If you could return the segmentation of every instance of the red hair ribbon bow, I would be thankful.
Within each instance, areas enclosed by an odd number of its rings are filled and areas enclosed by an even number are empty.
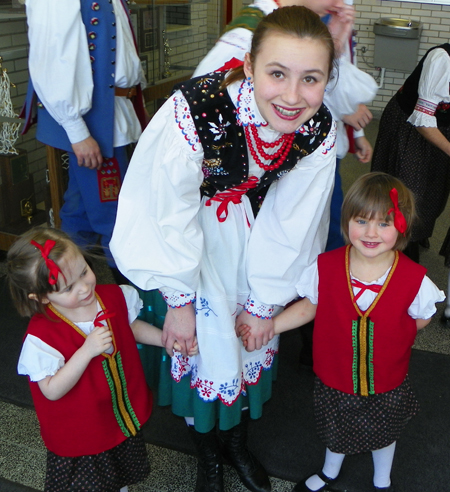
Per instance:
[[[245,63],[244,62],[234,57],[232,59],[228,61],[221,67],[214,71],[219,72],[226,71],[231,69],[236,68],[243,65]]]
[[[44,247],[40,244],[33,240],[29,242],[40,250],[41,254],[45,261],[46,266],[49,270],[49,274],[48,281],[50,285],[54,285],[57,283],[58,275],[61,271],[59,267],[53,260],[48,257],[52,249],[55,245],[57,241],[51,240],[46,240]]]
[[[394,226],[401,234],[405,235],[407,228],[407,223],[405,218],[403,214],[398,207],[398,191],[394,187],[389,194],[394,206],[387,212],[387,215],[390,215],[393,211],[394,215]]]

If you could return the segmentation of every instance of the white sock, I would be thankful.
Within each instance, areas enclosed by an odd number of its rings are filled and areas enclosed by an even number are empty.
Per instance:
[[[375,486],[380,488],[389,487],[391,483],[390,477],[396,445],[395,440],[392,444],[384,448],[378,450],[372,451],[372,454],[374,466],[374,476],[373,481]]]
[[[194,426],[194,417],[185,417],[185,421],[188,426]]]
[[[126,486],[122,488],[121,488],[119,492],[128,492],[128,487]]]
[[[325,463],[323,467],[322,471],[324,475],[331,479],[336,478],[339,474],[345,455],[343,454],[333,452],[327,448],[326,450]],[[325,485],[325,482],[316,474],[307,479],[305,483],[310,490],[315,491],[319,489]]]

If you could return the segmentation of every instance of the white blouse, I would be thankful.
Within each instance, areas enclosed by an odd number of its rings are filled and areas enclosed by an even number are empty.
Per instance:
[[[450,93],[449,89],[450,75],[450,57],[444,49],[440,48],[436,48],[425,59],[422,72],[420,77],[418,89],[418,100],[414,110],[407,121],[415,126],[432,127],[437,128],[437,121],[434,115],[437,107],[440,102],[450,102]]]
[[[80,0],[26,0],[26,8],[30,46],[29,57],[29,68],[32,81],[38,97],[50,114],[65,130],[71,143],[77,143],[91,136],[82,116],[87,113],[92,106],[93,78],[86,29],[82,21],[80,9]],[[117,37],[116,41],[115,86],[124,88],[141,84],[144,88],[146,83],[140,60],[136,50],[127,14],[120,0],[111,0],[116,18]],[[115,97],[115,109],[114,148],[137,141],[141,132],[141,127],[130,100],[124,97]]]
[[[174,292],[192,295],[198,289],[204,248],[204,229],[211,237],[217,222],[213,205],[209,207],[203,203],[199,190],[204,178],[202,169],[203,153],[185,98],[178,91],[158,111],[145,130],[135,150],[120,193],[117,218],[110,247],[119,269],[136,285],[145,290],[159,289],[172,298]],[[316,151],[300,160],[292,170],[271,185],[257,217],[252,226],[248,245],[243,246],[246,252],[246,275],[253,295],[260,303],[284,305],[297,295],[294,288],[297,272],[313,261],[324,248],[328,230],[330,194],[334,180],[335,158],[335,128],[333,124],[329,135]],[[268,126],[260,126],[260,137],[267,142],[274,142],[280,135]],[[242,118],[251,114],[255,124],[264,122],[253,99]],[[227,88],[233,103],[238,108],[240,81]],[[249,176],[259,177],[264,173],[249,154]],[[225,223],[240,226],[242,219],[230,213]],[[249,221],[253,222],[253,214],[247,201]],[[237,234],[236,242],[243,240],[243,234]],[[227,249],[223,254],[231,255]]]
[[[49,376],[53,376],[65,363],[65,359],[61,353],[34,335],[27,335],[20,354],[18,365],[18,373],[22,375],[28,375],[33,382],[39,381]],[[137,291],[131,285],[120,285],[127,305],[129,323],[131,324],[137,317],[142,309],[143,303],[139,296]],[[90,321],[74,323],[84,334],[89,335],[94,328],[94,320]],[[100,305],[97,301],[97,311],[101,311]],[[106,327],[106,321],[100,322]],[[107,352],[112,353],[113,347]]]
[[[432,317],[436,311],[435,303],[445,301],[445,293],[439,289],[426,275],[422,282],[418,293],[413,302],[408,309],[408,314],[414,319],[428,319]],[[307,297],[313,304],[317,305],[318,301],[318,294],[319,276],[317,262],[316,261],[303,271],[296,286],[298,293],[301,297]],[[366,311],[376,298],[377,293],[370,290],[366,289],[356,302],[361,311]],[[371,282],[362,281],[350,274],[351,279],[355,279],[366,285],[383,285],[391,269],[391,266],[383,276],[376,280]],[[355,296],[360,292],[361,288],[353,286],[353,292]]]

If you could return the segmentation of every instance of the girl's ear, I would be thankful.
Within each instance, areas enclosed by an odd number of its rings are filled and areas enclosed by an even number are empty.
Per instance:
[[[35,293],[30,293],[29,295],[28,293],[28,298],[36,301],[39,302],[39,300]],[[48,304],[50,301],[46,298],[44,298],[40,301],[44,304]]]
[[[253,75],[252,64],[250,60],[250,54],[248,51],[245,55],[244,59],[244,63],[243,67],[245,75],[248,79],[252,79]]]

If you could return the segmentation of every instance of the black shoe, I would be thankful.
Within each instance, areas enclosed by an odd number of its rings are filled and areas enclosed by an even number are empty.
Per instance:
[[[337,479],[337,477],[333,479],[328,477],[321,471],[314,474],[318,476],[325,484],[314,492],[325,492],[333,489],[328,489],[329,485],[333,484]],[[310,488],[306,486],[306,482],[312,475],[311,475],[306,478],[300,482],[296,484],[296,485],[292,490],[292,492],[312,492]]]
[[[203,433],[197,432],[193,426],[188,426],[192,438],[196,446],[198,463],[197,466],[197,478],[195,492],[224,492],[223,477],[223,468],[222,459],[219,442],[215,429],[207,433]]]
[[[247,449],[247,430],[249,415],[247,410],[242,413],[240,424],[227,431],[220,431],[219,435],[223,448],[223,453],[230,463],[236,470],[241,481],[247,489],[253,492],[271,492],[271,484],[267,473],[262,465],[252,453]]]

